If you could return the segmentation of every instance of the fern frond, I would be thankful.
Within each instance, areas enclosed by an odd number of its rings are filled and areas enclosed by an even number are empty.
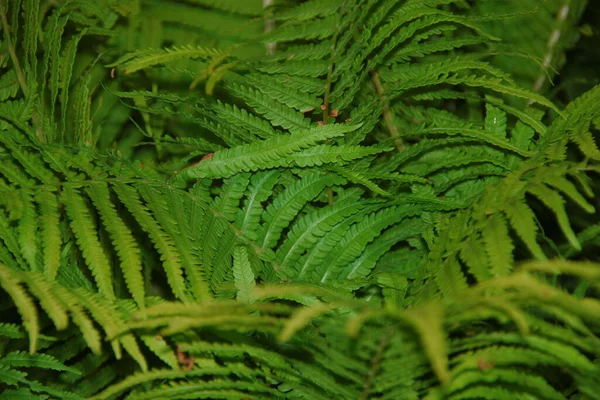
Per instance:
[[[124,74],[132,74],[142,69],[156,65],[176,61],[182,58],[187,58],[196,59],[194,58],[207,59],[217,57],[223,54],[215,49],[210,49],[189,45],[178,48],[166,49],[155,49],[141,50],[127,54],[122,57],[113,63],[107,65],[108,68],[120,67]]]
[[[253,302],[253,290],[256,285],[254,275],[251,268],[246,249],[242,246],[239,246],[234,249],[233,258],[233,268],[234,282],[237,289],[237,299],[243,302]]]
[[[122,184],[115,184],[114,189],[120,200],[128,209],[140,224],[143,230],[148,234],[160,255],[164,263],[164,267],[167,277],[170,286],[176,296],[184,301],[189,299],[185,288],[185,284],[182,276],[183,270],[179,255],[173,243],[172,239],[165,234],[156,221],[141,203],[138,195],[135,190]]]
[[[114,299],[115,295],[111,280],[112,272],[110,267],[110,263],[102,245],[99,240],[96,231],[96,225],[92,219],[87,205],[84,199],[76,189],[66,185],[62,193],[64,203],[67,204],[66,211],[71,221],[71,227],[83,254],[92,272],[100,293]]]
[[[57,196],[52,192],[44,190],[39,194],[38,203],[40,207],[40,214],[44,216],[40,222],[42,234],[43,266],[44,273],[50,280],[54,280],[57,274],[60,263],[61,235],[59,225],[59,214]]]
[[[263,214],[264,221],[262,239],[261,243],[263,248],[273,248],[278,241],[283,230],[306,203],[316,197],[324,188],[345,183],[342,177],[334,175],[329,175],[321,173],[312,173],[295,182],[282,192],[279,196],[275,198],[272,204],[268,206]]]
[[[258,113],[268,119],[273,126],[280,126],[286,129],[292,130],[307,129],[310,127],[310,121],[303,116],[300,112],[293,110],[274,100],[269,96],[257,90],[244,86],[233,83],[228,85],[228,89],[236,96],[242,99]]]
[[[319,141],[343,135],[354,130],[358,126],[338,124],[301,130],[288,136],[279,136],[260,142],[215,152],[213,156],[187,168],[181,171],[174,177],[179,180],[209,177],[229,177],[238,172],[255,171],[261,169],[268,169],[287,165],[282,157],[315,145]]]
[[[10,296],[18,311],[21,316],[23,324],[29,336],[29,352],[34,353],[37,349],[40,327],[39,329],[38,312],[32,299],[22,287],[18,278],[14,276],[14,272],[7,267],[0,264],[0,285]]]
[[[107,185],[100,183],[91,185],[88,192],[93,203],[98,210],[104,226],[111,236],[112,242],[121,261],[121,268],[130,293],[140,307],[144,307],[145,292],[143,282],[141,259],[135,240],[127,227],[117,214],[112,203]]]

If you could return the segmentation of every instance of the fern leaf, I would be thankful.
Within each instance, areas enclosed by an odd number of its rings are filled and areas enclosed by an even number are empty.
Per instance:
[[[12,260],[16,261],[16,265],[20,269],[24,269],[27,264],[23,258],[21,252],[20,248],[19,241],[12,229],[10,228],[10,224],[2,214],[0,214],[0,238],[1,238],[6,250],[10,251],[10,255],[7,254],[7,258],[5,262],[13,264]]]
[[[193,229],[187,224],[187,213],[186,206],[189,200],[184,192],[168,188],[163,192],[157,191],[146,184],[142,184],[135,185],[146,201],[153,214],[168,235],[173,239],[181,258],[182,263],[196,299],[210,298],[210,291],[206,283],[207,277],[203,272],[197,252],[197,246],[190,240]],[[160,196],[164,193],[168,194],[168,196]]]
[[[461,265],[455,257],[449,257],[432,266],[437,270],[434,281],[442,296],[447,296],[462,292],[468,287],[467,281],[465,276],[461,269]]]
[[[358,257],[347,267],[349,271],[347,277],[349,279],[366,278],[375,266],[380,258],[396,244],[411,237],[418,236],[422,233],[422,222],[418,219],[410,219],[402,224],[394,226],[386,231],[367,246],[360,256]]]
[[[46,282],[37,272],[33,272],[28,277],[27,282],[29,290],[38,300],[41,307],[50,318],[58,330],[62,330],[66,328],[68,324],[67,308],[53,292],[53,284]]]
[[[497,368],[494,369],[495,379],[508,387],[514,387],[510,394],[510,398],[521,391],[525,393],[535,387],[535,392],[539,394],[542,398],[550,400],[564,400],[564,396],[547,383],[544,379],[538,376],[516,370]],[[454,379],[452,385],[454,392],[478,381],[483,378],[478,371],[472,370],[464,372]]]
[[[326,163],[334,163],[339,160],[350,161],[391,150],[391,148],[379,148],[363,146],[354,146],[342,145],[338,146],[322,145],[317,145],[305,150],[293,153],[287,157],[288,164],[294,163],[300,167],[305,167],[320,166]]]
[[[42,236],[43,264],[43,271],[46,277],[50,280],[54,280],[57,274],[60,263],[60,252],[62,241],[59,226],[59,220],[58,203],[56,195],[52,192],[44,190],[39,195],[38,202],[40,206],[40,214],[44,217],[40,221]]]
[[[513,107],[503,103],[502,101],[492,96],[486,96],[486,101],[491,104],[502,109],[507,112],[517,117],[523,123],[527,125],[533,129],[537,133],[541,136],[545,136],[548,130],[548,128],[536,118],[531,114],[531,110],[522,111],[515,107]]]
[[[19,185],[23,187],[29,187],[33,186],[35,181],[31,178],[23,171],[21,167],[16,165],[9,160],[3,160],[3,163],[0,164],[0,173],[8,180],[12,183]]]
[[[237,246],[234,250],[233,255],[233,270],[234,282],[237,289],[237,299],[243,302],[251,303],[253,300],[253,290],[256,285],[254,275],[248,259],[248,255],[245,247],[241,246]]]
[[[405,135],[419,135],[436,134],[459,135],[483,141],[492,145],[515,153],[527,157],[531,157],[532,153],[516,146],[509,142],[506,138],[497,136],[489,133],[483,130],[465,127],[461,128],[447,127],[434,127],[430,128],[427,128],[408,133]]]
[[[172,349],[162,336],[152,335],[146,334],[148,335],[141,335],[140,340],[145,344],[147,348],[167,365],[175,370],[179,367],[179,363],[177,357]]]
[[[283,21],[289,20],[298,21],[306,21],[318,17],[320,18],[332,15],[339,9],[339,1],[335,0],[312,0],[296,6],[281,15],[277,15],[276,18]]]
[[[467,76],[469,77],[451,78],[447,79],[447,83],[458,85],[459,84],[463,84],[474,87],[481,87],[492,90],[496,92],[510,95],[532,101],[547,107],[562,116],[564,115],[554,104],[543,96],[533,92],[504,84],[497,78],[489,78],[473,76]]]
[[[320,79],[316,78],[306,77],[302,76],[298,76],[291,74],[272,74],[271,77],[273,79],[281,85],[300,92],[312,94],[316,96],[320,96],[324,94],[325,88]]]
[[[346,168],[340,166],[336,166],[331,169],[349,181],[363,186],[375,193],[385,196],[392,196],[389,192],[383,189],[375,183],[365,174],[361,171],[357,171],[352,169]]]
[[[37,214],[31,193],[24,189],[21,193],[21,197],[23,209],[19,224],[18,230],[19,236],[18,240],[21,245],[21,252],[25,260],[28,264],[30,270],[38,270],[39,266],[37,259],[38,248],[37,243],[37,236],[36,231],[38,230],[37,219]]]
[[[362,254],[366,246],[382,232],[382,230],[410,216],[415,213],[420,212],[422,208],[411,206],[402,209],[391,207],[370,215],[363,220],[350,227],[343,239],[339,242],[335,248],[313,274],[313,279],[322,283],[329,281],[348,279],[352,270],[347,266],[361,254]]]
[[[223,104],[222,102],[218,101],[213,107],[218,116],[222,118],[226,121],[233,122],[237,124],[250,132],[260,138],[265,139],[273,137],[276,133],[268,122],[249,113],[245,110],[239,108],[234,105]]]
[[[346,181],[342,178],[334,175],[328,175],[317,172],[306,176],[300,180],[295,182],[285,190],[268,206],[263,215],[264,225],[264,232],[261,245],[262,248],[274,248],[280,238],[282,232],[305,204],[317,196],[325,187],[342,184]]]
[[[59,286],[54,286],[53,290],[56,295],[61,301],[64,306],[68,308],[71,318],[80,331],[82,337],[86,344],[95,355],[100,355],[102,352],[102,337],[94,325],[94,323],[74,296],[67,290]]]
[[[246,76],[247,82],[252,84],[265,94],[275,100],[299,111],[304,112],[315,109],[318,109],[323,102],[315,96],[287,87],[283,87],[277,80],[258,74],[251,74]]]
[[[507,275],[511,272],[513,264],[513,246],[509,234],[507,221],[502,214],[496,213],[488,218],[482,233],[483,240],[485,245],[485,249],[489,257],[492,276],[503,276]]]
[[[568,180],[563,176],[553,176],[552,178],[547,180],[547,184],[559,190],[568,196],[580,206],[584,210],[588,213],[594,213],[596,208],[592,205],[582,196],[573,183]]]
[[[66,371],[78,375],[81,373],[77,370],[66,366],[53,357],[47,354],[28,354],[24,352],[15,351],[4,355],[1,362],[5,365],[9,365],[13,367],[34,367],[46,369],[51,369],[57,371]]]
[[[272,74],[285,74],[294,75],[307,78],[317,78],[326,76],[329,68],[329,62],[324,60],[293,60],[278,64],[270,63],[272,64],[264,64],[257,67],[257,70],[263,73],[271,75]]]
[[[542,184],[534,185],[536,184],[530,184],[526,190],[534,195],[556,214],[558,223],[569,242],[575,249],[579,250],[581,249],[581,245],[571,227],[568,216],[565,209],[564,200],[556,191],[550,189],[546,186]]]
[[[537,228],[534,218],[534,214],[527,204],[522,199],[516,199],[511,203],[505,206],[504,211],[508,218],[512,226],[524,242],[535,257],[540,260],[544,260],[547,258],[539,245],[536,238]]]
[[[134,216],[142,228],[149,236],[160,255],[167,277],[168,282],[176,297],[184,301],[189,301],[182,275],[183,271],[179,255],[171,238],[167,236],[145,207],[141,203],[137,192],[133,189],[120,183],[118,183],[113,187],[120,200]]]
[[[439,316],[442,311],[441,307],[437,307],[432,305],[417,313],[414,311],[407,313],[407,321],[412,325],[419,336],[424,347],[425,353],[428,357],[432,365],[432,369],[443,385],[450,380],[450,373],[448,369],[447,341],[445,339],[443,326],[439,323],[440,319]]]
[[[45,184],[52,185],[58,184],[58,180],[46,166],[38,155],[30,152],[22,148],[9,137],[0,138],[0,139],[6,147],[10,150],[11,156],[15,158],[22,166],[25,172],[26,172],[31,176],[39,180]]]
[[[299,131],[288,136],[278,136],[264,141],[215,152],[213,156],[181,171],[174,178],[179,180],[209,177],[228,177],[242,171],[255,171],[261,169],[273,168],[285,165],[285,156],[314,145],[319,141],[339,136],[354,130],[358,126],[346,125],[328,125],[321,127],[316,127]]]
[[[62,132],[66,132],[69,99],[70,87],[77,50],[79,43],[85,34],[87,33],[85,27],[79,34],[71,38],[64,48],[60,58],[60,77],[59,86],[60,90],[61,118]]]
[[[99,292],[109,298],[114,299],[115,295],[112,282],[112,272],[110,263],[103,247],[98,238],[96,225],[90,216],[90,212],[88,206],[83,198],[76,189],[70,186],[65,186],[61,195],[68,216],[71,221],[70,225],[77,240],[77,242],[97,284]]]
[[[304,258],[299,260],[293,268],[294,273],[290,278],[302,281],[314,281],[312,278],[317,274],[316,269],[323,268],[324,259],[331,254],[331,249],[335,247],[344,237],[350,227],[364,219],[368,213],[381,208],[381,204],[372,204],[351,215],[340,222],[316,242]],[[293,269],[288,269],[289,274]]]
[[[264,210],[262,204],[270,197],[274,187],[281,173],[276,170],[259,172],[251,176],[250,184],[242,212],[238,216],[236,223],[243,235],[251,240],[258,241],[258,232],[262,215]]]
[[[211,286],[214,288],[223,281],[224,277],[230,273],[231,248],[235,243],[233,234],[229,229],[229,224],[235,221],[239,206],[240,201],[249,183],[249,174],[240,174],[229,179],[224,183],[222,192],[218,198],[214,200],[210,207],[218,213],[220,217],[210,212],[203,220],[203,224],[200,236],[203,240],[202,247],[203,265],[207,270],[207,276],[210,277]],[[216,258],[227,262],[214,263]],[[227,244],[227,248],[221,247]],[[221,254],[216,253],[221,250]]]
[[[595,160],[600,161],[600,151],[595,141],[593,136],[588,127],[581,126],[573,130],[569,136],[572,141],[577,144],[585,156],[591,159]]]
[[[179,60],[183,58],[197,58],[206,59],[220,56],[222,53],[215,49],[210,49],[189,45],[188,46],[176,47],[168,49],[147,49],[134,52],[125,55],[115,62],[106,66],[109,68],[116,67],[121,68],[124,74],[132,74],[142,69],[150,67],[158,64],[162,64]]]
[[[81,304],[90,313],[92,317],[104,330],[108,339],[112,341],[112,347],[118,360],[122,355],[121,345],[125,348],[128,353],[137,363],[143,371],[147,371],[147,363],[140,349],[134,336],[130,333],[123,334],[117,339],[114,338],[115,334],[120,331],[120,328],[124,323],[117,311],[114,303],[106,301],[106,299],[90,294],[88,290],[80,288],[76,288],[70,292],[80,305]]]
[[[477,235],[470,235],[463,243],[460,252],[460,258],[467,266],[469,271],[475,278],[479,282],[485,281],[493,277],[488,268],[488,265],[490,265],[489,258],[481,238]]]
[[[6,293],[8,293],[21,316],[23,324],[29,336],[29,349],[30,353],[35,353],[37,348],[40,329],[37,309],[33,301],[20,284],[20,280],[16,277],[14,272],[2,264],[0,264],[0,285]]]
[[[344,219],[353,215],[365,207],[364,203],[357,201],[358,197],[350,196],[349,197],[336,201],[333,206],[302,216],[293,226],[282,245],[277,248],[276,257],[278,268],[288,276],[294,276],[292,269],[303,253],[313,245],[336,225]]]
[[[298,40],[299,39],[307,40],[316,39],[321,40],[333,36],[337,30],[337,22],[340,18],[336,15],[332,15],[322,18],[314,19],[309,21],[305,20],[299,23],[288,23],[284,24],[272,34],[268,35],[267,34],[263,41],[274,43]]]
[[[88,192],[93,203],[99,213],[105,228],[111,236],[112,242],[121,261],[121,268],[128,288],[133,298],[140,307],[144,306],[145,291],[144,286],[144,280],[141,271],[142,271],[141,258],[134,238],[130,231],[118,215],[110,198],[110,193],[106,184],[98,182],[93,184],[89,187]]]
[[[0,323],[0,336],[13,339],[23,338],[24,337],[23,333],[21,329],[18,325],[14,324],[4,323]]]
[[[303,114],[287,107],[259,91],[248,87],[232,83],[227,86],[230,92],[236,96],[242,99],[258,113],[270,121],[273,126],[280,126],[286,129],[306,129],[310,127],[310,121],[303,116]]]

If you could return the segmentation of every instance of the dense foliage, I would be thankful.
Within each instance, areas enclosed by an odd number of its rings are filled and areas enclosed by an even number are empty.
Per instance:
[[[2,32],[0,67],[0,399],[407,399],[596,399],[600,390],[600,223],[597,212],[600,151],[595,141],[600,125],[600,86],[595,64],[600,26],[593,16],[599,4],[581,0],[313,0],[0,0]]]

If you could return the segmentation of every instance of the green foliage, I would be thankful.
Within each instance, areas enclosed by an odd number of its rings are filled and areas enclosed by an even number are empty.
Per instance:
[[[590,86],[578,97],[552,90],[559,69],[578,71],[565,55],[593,26],[579,27],[587,1],[341,0],[195,0],[71,1],[0,0],[1,32],[0,77],[0,398],[105,399],[197,398],[352,399],[594,399],[600,389],[600,286],[598,201],[600,86]]]

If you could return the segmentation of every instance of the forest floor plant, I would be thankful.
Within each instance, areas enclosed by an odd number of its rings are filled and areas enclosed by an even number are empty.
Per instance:
[[[600,33],[599,4],[579,0],[0,0],[0,399],[500,399],[600,399],[600,221],[598,217],[600,97],[597,45]]]

